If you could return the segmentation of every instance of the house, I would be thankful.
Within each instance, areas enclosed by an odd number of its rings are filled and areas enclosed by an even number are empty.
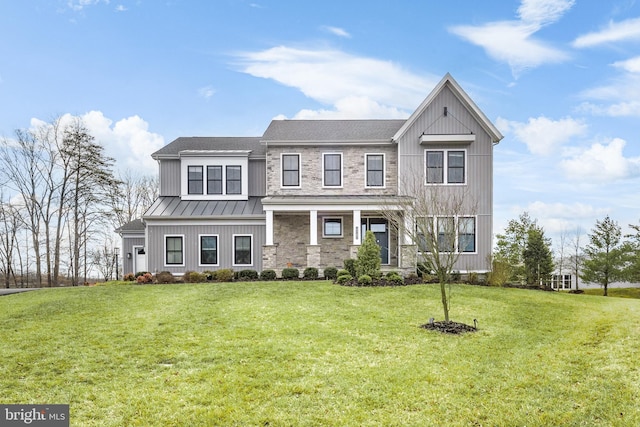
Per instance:
[[[120,228],[124,257],[123,272],[148,271],[169,271],[175,274],[224,268],[280,271],[286,267],[342,267],[344,259],[354,257],[366,231],[372,230],[381,249],[382,266],[407,273],[414,271],[419,255],[417,245],[401,230],[410,224],[391,224],[381,211],[395,201],[412,197],[406,182],[417,181],[424,187],[445,189],[450,192],[469,191],[476,203],[472,213],[456,218],[432,218],[455,222],[460,234],[453,249],[460,252],[456,269],[462,272],[486,271],[492,243],[493,147],[503,136],[448,73],[407,120],[273,120],[261,137],[180,137],[151,155],[159,164],[160,189],[158,198],[143,216],[142,222]]]

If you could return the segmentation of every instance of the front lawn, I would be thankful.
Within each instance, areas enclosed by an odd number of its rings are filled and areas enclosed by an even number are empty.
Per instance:
[[[640,288],[608,288],[608,296],[613,297],[627,298],[631,298],[640,299]],[[585,294],[592,295],[603,296],[603,288],[596,289],[591,289],[585,289],[584,292]]]
[[[258,282],[222,284],[126,285],[44,290],[0,297],[0,393],[3,403],[69,403],[72,426],[315,426],[319,425],[540,426],[556,425],[615,426],[640,425],[640,302],[636,300],[460,285],[453,287],[451,320],[472,324],[477,317],[479,331],[458,336],[446,335],[418,328],[431,317],[442,318],[438,285],[421,285],[393,288],[349,288],[321,282]]]

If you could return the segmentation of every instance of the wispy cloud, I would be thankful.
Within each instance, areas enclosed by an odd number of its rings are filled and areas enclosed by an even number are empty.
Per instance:
[[[591,47],[603,44],[611,43],[629,40],[640,40],[640,18],[634,18],[617,22],[610,21],[606,28],[599,31],[591,32],[576,38],[572,44],[575,48],[582,48]]]
[[[574,5],[575,0],[523,0],[517,12],[517,19],[508,21],[496,21],[477,26],[465,25],[453,26],[449,28],[450,32],[466,40],[483,48],[489,56],[498,61],[508,63],[516,79],[526,69],[536,67],[546,63],[561,62],[569,58],[568,54],[541,41],[536,39],[532,36],[545,26],[555,23]]]
[[[351,118],[406,117],[420,102],[440,79],[434,76],[418,76],[389,61],[351,55],[336,49],[303,49],[280,46],[257,52],[244,52],[236,55],[241,71],[256,77],[274,80],[284,85],[298,89],[307,96],[321,103],[332,106],[332,110],[306,110],[300,113],[307,117],[347,117]]]
[[[198,89],[198,96],[203,98],[207,100],[211,98],[216,92],[214,88],[210,85],[204,87],[202,87]]]
[[[68,0],[67,4],[69,8],[75,11],[80,11],[84,9],[86,7],[96,5],[100,3],[108,4],[110,0]]]
[[[347,38],[351,38],[351,34],[347,32],[347,31],[343,29],[338,27],[328,26],[323,26],[320,28],[325,31],[337,36]]]
[[[120,4],[116,6],[115,10],[118,12],[123,12],[128,10],[124,5]]]
[[[520,141],[524,143],[532,154],[541,155],[549,155],[555,152],[557,148],[569,142],[574,138],[585,134],[587,130],[587,125],[582,121],[568,117],[558,120],[553,120],[543,116],[535,118],[529,118],[526,123],[511,121],[501,118],[496,119],[496,124],[501,131],[506,134],[511,133]]]

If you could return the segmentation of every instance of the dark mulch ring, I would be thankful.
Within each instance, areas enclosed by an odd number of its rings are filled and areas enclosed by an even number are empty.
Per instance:
[[[357,279],[353,279],[349,281],[342,283],[341,286],[356,287],[380,287],[399,286],[403,286],[419,284],[424,284],[425,282],[421,278],[417,277],[408,277],[404,278],[403,282],[399,283],[394,281],[388,280],[386,278],[374,279],[371,283],[367,284],[359,283]]]
[[[583,294],[584,292],[585,291],[578,289],[580,290],[571,290],[567,293],[574,294]]]
[[[543,291],[554,292],[557,291],[549,286],[525,285],[507,283],[503,287],[531,290],[538,290]]]
[[[433,330],[449,334],[460,334],[468,332],[476,332],[478,328],[466,324],[452,321],[429,321],[431,322],[422,325],[419,327],[429,330]]]

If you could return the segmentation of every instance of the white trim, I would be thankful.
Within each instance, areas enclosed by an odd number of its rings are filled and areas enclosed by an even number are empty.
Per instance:
[[[468,184],[468,155],[467,150],[463,148],[457,149],[441,149],[432,148],[428,149],[424,149],[423,161],[423,181],[425,186],[463,186]],[[443,183],[427,183],[427,152],[443,152]],[[460,183],[448,183],[448,166],[449,152],[460,152],[460,151],[464,153],[464,182]]]
[[[253,234],[232,234],[232,255],[231,253],[232,259],[232,266],[237,267],[249,267],[254,265],[254,253]],[[235,241],[236,237],[250,237],[250,264],[235,264]]]
[[[318,243],[317,235],[318,235],[317,229],[318,227],[318,211],[316,210],[310,210],[310,225],[309,229],[310,237],[310,245],[317,245]]]
[[[147,229],[151,226],[209,226],[213,225],[218,226],[265,226],[265,220],[249,220],[245,221],[228,219],[224,220],[219,220],[215,217],[211,217],[208,221],[207,219],[190,220],[186,218],[183,220],[177,220],[173,218],[165,220],[161,220],[155,219],[147,221]]]
[[[362,141],[358,140],[307,140],[303,141],[285,140],[268,140],[263,142],[269,146],[311,146],[316,148],[320,145],[329,145],[352,146],[359,146],[364,145],[368,146],[377,145],[383,146],[384,145],[393,145],[393,141],[388,139],[377,139],[371,140],[367,139]]]
[[[361,237],[362,232],[361,227],[362,218],[361,217],[361,210],[354,210],[352,215],[353,219],[353,245],[361,245],[362,242]]]
[[[274,243],[274,230],[273,226],[274,222],[274,216],[273,211],[266,211],[265,214],[266,214],[265,241],[265,245],[268,246],[272,246]]]
[[[219,234],[198,234],[198,265],[201,267],[214,267],[220,265],[220,241]],[[217,262],[214,264],[204,264],[202,261],[202,237],[216,237],[216,254]]]
[[[145,249],[144,245],[132,245],[132,266],[133,272],[134,274],[138,272],[143,270],[139,269],[137,265],[137,249]],[[149,263],[148,262],[147,257],[147,251],[145,250],[145,264]],[[147,266],[146,264],[145,267],[145,271],[148,271]]]
[[[280,153],[280,189],[300,189],[302,185],[302,157],[301,153],[290,153]],[[298,156],[298,186],[288,185],[284,185],[284,169],[283,158],[285,155],[291,156],[295,155]]]
[[[441,215],[431,215],[422,218],[431,218],[434,222],[433,226],[433,230],[437,233],[438,232],[437,223],[437,218],[453,218],[454,222],[455,234],[454,249],[453,253],[461,255],[478,255],[478,215],[449,215],[443,214]],[[460,218],[474,218],[474,247],[475,251],[471,252],[460,252],[459,243],[459,222]],[[414,232],[415,234],[417,225],[414,220]],[[417,253],[420,254],[425,253],[418,250]],[[442,251],[443,253],[446,251]],[[436,240],[437,243],[437,237]]]
[[[248,200],[249,187],[248,164],[248,157],[235,155],[236,156],[230,156],[192,157],[182,157],[180,163],[181,173],[180,196],[181,200]],[[222,194],[207,194],[207,176],[206,172],[208,166],[222,166]],[[203,177],[202,181],[203,189],[203,194],[188,194],[188,166],[201,166],[203,169]],[[227,181],[227,166],[241,166],[241,193],[227,195],[226,189]]]
[[[163,263],[164,267],[184,267],[185,265],[186,255],[185,234],[163,234]],[[167,237],[180,237],[182,240],[182,264],[167,264]]]
[[[455,143],[470,144],[476,141],[476,134],[447,134],[449,135],[441,134],[423,134],[420,138],[420,144],[441,143]]]
[[[325,238],[329,239],[334,238],[343,238],[344,236],[344,218],[340,216],[329,216],[327,217],[323,217],[322,220],[322,237]],[[339,220],[340,222],[340,235],[332,235],[334,234],[329,235],[325,234],[325,225],[327,221],[328,220]]]
[[[344,172],[343,163],[344,157],[342,152],[323,152],[321,156],[322,172],[322,188],[331,189],[339,189],[343,188],[344,184]],[[325,155],[340,155],[340,186],[332,185],[325,185]]]
[[[370,189],[382,189],[386,188],[386,153],[364,153],[364,184],[365,188]],[[368,185],[367,181],[368,177],[368,161],[367,163],[368,156],[382,156],[382,186],[372,186]]]

